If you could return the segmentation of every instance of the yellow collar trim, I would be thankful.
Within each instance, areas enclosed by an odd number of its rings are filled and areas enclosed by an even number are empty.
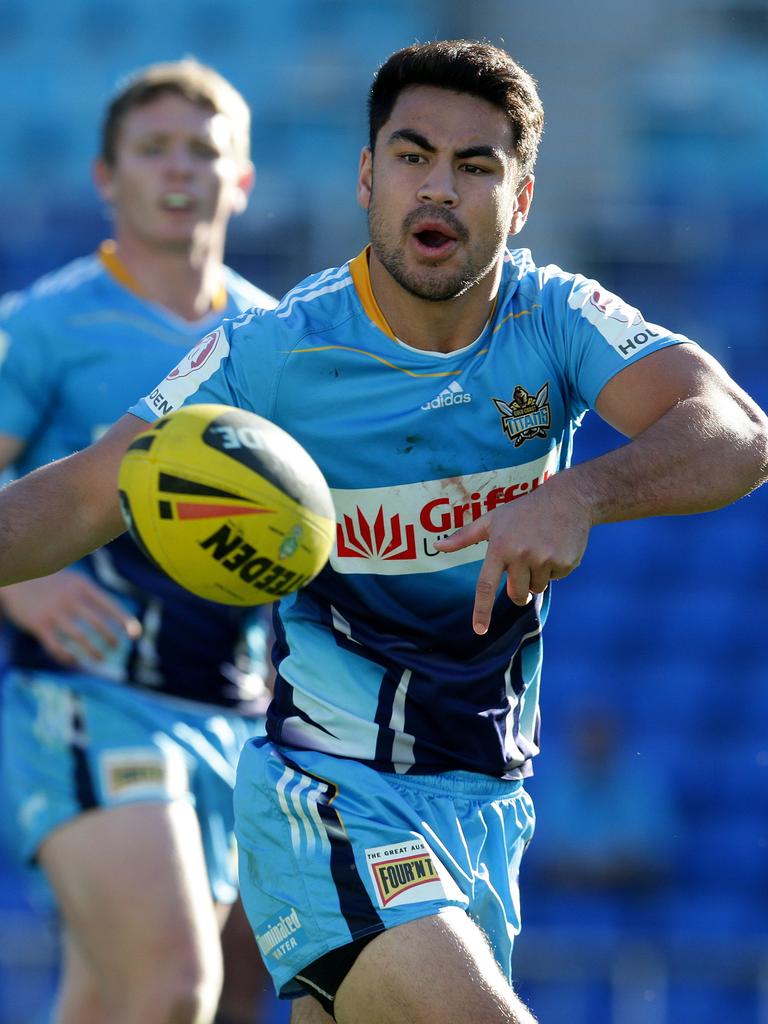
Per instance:
[[[398,340],[387,322],[374,297],[371,285],[368,258],[370,246],[366,246],[364,250],[356,257],[350,261],[349,268],[355,288],[365,311],[370,320],[384,333],[393,340]]]
[[[117,254],[117,246],[114,240],[109,239],[102,242],[98,250],[98,257],[109,274],[120,284],[131,292],[140,297],[145,297],[140,284],[124,265]],[[227,308],[228,296],[225,285],[221,283],[212,297],[211,306],[211,312],[221,312]]]
[[[393,340],[399,340],[390,327],[375,299],[371,286],[368,256],[370,249],[369,244],[360,254],[349,262],[350,273],[356,290],[365,311],[370,319],[379,329]],[[487,321],[485,326],[492,322],[496,310],[498,295],[492,301]]]

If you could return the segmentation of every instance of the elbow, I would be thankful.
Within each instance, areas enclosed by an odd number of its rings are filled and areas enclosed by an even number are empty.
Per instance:
[[[745,460],[748,464],[752,474],[746,493],[760,486],[768,480],[768,416],[756,406],[747,410],[746,423],[743,432],[740,432],[740,447],[746,456]]]
[[[768,420],[766,420],[760,435],[760,474],[756,486],[759,486],[768,480]]]

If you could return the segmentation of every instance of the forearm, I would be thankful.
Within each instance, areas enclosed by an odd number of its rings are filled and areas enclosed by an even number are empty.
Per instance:
[[[629,443],[591,461],[577,465],[561,474],[562,484],[588,505],[592,524],[611,522],[650,516],[698,513],[722,507],[748,493],[768,478],[768,436],[764,417],[752,403],[723,403],[714,408],[710,396],[697,396],[680,402]]]
[[[679,345],[650,355],[617,374],[604,387],[594,404],[598,414],[633,441],[596,459],[566,469],[521,500],[500,507],[434,544],[438,551],[453,552],[486,539],[488,546],[477,583],[473,622],[476,633],[486,633],[501,580],[505,577],[508,597],[523,605],[532,593],[542,593],[551,580],[564,578],[580,564],[592,525],[644,517],[696,513],[721,507],[756,489],[768,476],[768,418],[711,357],[693,346]]]
[[[74,456],[46,466],[9,485],[0,494],[0,586],[49,574],[67,565],[121,533],[125,528],[120,514],[116,487],[106,510],[103,505],[95,515],[94,492],[84,489],[80,475],[68,472]]]
[[[118,472],[122,453],[143,424],[133,416],[125,416],[97,443],[78,453],[41,468],[6,487],[0,494],[0,586],[51,574],[93,550],[124,531],[117,490]]]

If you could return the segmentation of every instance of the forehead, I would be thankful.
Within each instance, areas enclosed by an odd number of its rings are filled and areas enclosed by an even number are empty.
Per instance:
[[[460,150],[479,145],[496,146],[511,154],[514,148],[511,124],[504,111],[480,97],[433,86],[418,85],[406,87],[399,95],[388,120],[381,128],[377,141],[386,143],[393,132],[407,128],[419,131],[434,147]]]
[[[186,136],[206,139],[224,150],[234,145],[232,121],[226,115],[174,93],[164,93],[140,105],[130,108],[120,120],[117,145],[151,135],[163,135]]]

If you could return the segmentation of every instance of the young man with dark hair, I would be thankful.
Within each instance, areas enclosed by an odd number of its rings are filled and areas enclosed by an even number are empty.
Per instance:
[[[216,356],[185,377],[173,373],[94,447],[11,486],[0,498],[3,572],[7,580],[49,571],[122,529],[114,482],[121,453],[145,421],[188,402],[225,402],[262,414],[291,432],[317,460],[332,489],[337,512],[337,545],[323,574],[277,607],[276,682],[265,738],[248,742],[240,761],[234,799],[243,897],[260,949],[281,995],[297,996],[293,1022],[353,1024],[531,1024],[533,1018],[511,987],[511,948],[520,924],[517,873],[535,821],[524,783],[537,749],[541,635],[551,583],[577,568],[593,524],[642,516],[698,512],[732,502],[764,481],[768,465],[768,421],[716,362],[686,338],[659,327],[595,282],[550,266],[537,268],[528,250],[506,248],[526,222],[533,193],[532,167],[543,118],[532,80],[502,49],[461,40],[415,46],[393,55],[378,74],[371,93],[372,137],[359,162],[358,199],[368,212],[371,246],[347,264],[309,278],[287,294],[274,311],[223,323],[212,342]],[[592,462],[569,467],[574,431],[589,406],[632,440]],[[88,492],[81,523],[47,542],[48,506],[67,511]]]
[[[237,896],[231,802],[236,763],[242,743],[263,729],[266,629],[262,619],[200,600],[177,587],[147,561],[127,537],[95,551],[74,569],[0,590],[0,604],[13,629],[12,668],[3,684],[2,778],[13,814],[19,856],[39,863],[51,884],[64,922],[64,964],[57,1011],[59,1024],[202,1022],[214,1019],[223,963],[217,934]],[[86,446],[106,431],[131,402],[222,317],[276,301],[222,264],[227,224],[246,204],[252,181],[249,110],[242,96],[213,69],[189,59],[144,67],[123,83],[107,109],[94,177],[113,215],[115,238],[7,300],[2,326],[10,341],[0,369],[0,464],[21,474]],[[226,987],[221,1019],[252,1022],[257,993],[243,1005]],[[251,936],[244,930],[243,956],[255,959]],[[229,928],[242,918],[239,906]],[[229,956],[228,978],[237,965]]]

